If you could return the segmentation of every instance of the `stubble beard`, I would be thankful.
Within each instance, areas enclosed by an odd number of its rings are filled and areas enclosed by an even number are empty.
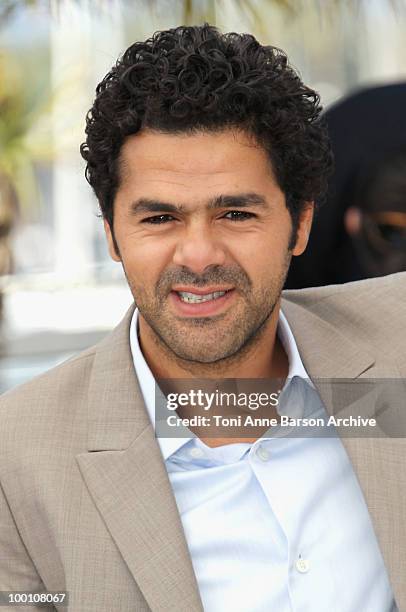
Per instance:
[[[155,295],[151,297],[146,291],[139,287],[126,275],[136,306],[149,327],[151,337],[158,352],[164,353],[167,358],[193,374],[208,375],[214,373],[218,376],[222,371],[243,361],[260,341],[266,331],[269,322],[280,297],[287,274],[291,257],[288,250],[283,268],[278,277],[272,279],[268,287],[252,292],[251,282],[244,272],[228,274],[220,273],[222,278],[218,280],[218,274],[211,274],[193,284],[200,287],[218,281],[229,282],[232,276],[240,282],[231,283],[237,288],[236,305],[232,305],[225,313],[211,317],[181,318],[170,313],[168,306],[168,295],[164,288],[174,275],[176,282],[183,282],[182,274],[170,274],[168,279],[157,284]]]

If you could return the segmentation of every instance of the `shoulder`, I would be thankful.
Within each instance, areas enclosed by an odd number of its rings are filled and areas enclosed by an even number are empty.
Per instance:
[[[375,351],[402,361],[405,360],[406,328],[406,271],[383,277],[363,280],[344,284],[298,290],[283,291],[283,296],[285,303],[291,304],[309,311],[318,318],[333,326],[350,339],[370,346]]]
[[[75,429],[84,416],[83,411],[87,401],[87,390],[96,347],[92,347],[34,379],[7,392],[0,396],[0,443],[1,451],[12,452],[18,448],[32,448],[36,443],[41,444],[44,439],[58,443],[64,430],[68,436]]]
[[[284,299],[298,304],[310,309],[317,308],[321,302],[326,302],[331,305],[335,304],[350,307],[357,307],[363,304],[366,309],[374,303],[374,307],[382,308],[386,308],[388,304],[392,306],[404,313],[406,293],[406,272],[399,273],[390,275],[337,285],[330,285],[321,287],[309,288],[297,290],[284,290],[283,295]]]
[[[124,363],[127,368],[129,356],[129,326],[134,309],[132,305],[121,322],[97,344],[58,366],[22,385],[0,396],[0,453],[7,446],[13,454],[16,444],[22,453],[36,445],[37,452],[43,442],[58,449],[60,444],[70,444],[77,449],[86,444],[87,412],[88,398],[96,359],[108,361],[108,368],[116,363],[118,368]],[[110,372],[105,368],[99,375],[99,381]]]
[[[25,383],[18,386],[6,392],[0,396],[0,408],[4,410],[4,406],[11,406],[20,403],[27,399],[32,399],[34,396],[40,398],[44,401],[60,398],[60,394],[69,389],[73,393],[80,388],[85,381],[92,364],[97,347],[97,345],[84,351],[55,367]]]

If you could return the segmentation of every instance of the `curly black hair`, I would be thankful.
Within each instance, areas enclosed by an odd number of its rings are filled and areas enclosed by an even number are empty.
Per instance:
[[[326,128],[320,114],[322,109],[319,94],[303,84],[298,74],[289,64],[286,54],[276,47],[262,45],[250,34],[220,33],[218,29],[208,24],[190,27],[184,26],[157,32],[146,41],[132,44],[96,88],[96,99],[86,118],[86,140],[81,146],[81,155],[87,162],[86,177],[98,198],[102,214],[113,230],[113,204],[119,184],[119,162],[120,150],[126,138],[145,127],[167,133],[192,133],[200,130],[217,131],[227,128],[243,129],[253,136],[269,155],[278,185],[284,192],[295,230],[299,212],[306,201],[320,202],[325,193],[332,164],[332,156]]]

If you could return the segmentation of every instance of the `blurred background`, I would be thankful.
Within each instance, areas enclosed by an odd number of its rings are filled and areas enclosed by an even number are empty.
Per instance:
[[[97,341],[118,323],[132,300],[120,266],[109,259],[96,202],[84,177],[84,165],[78,150],[84,138],[84,117],[93,100],[95,87],[128,45],[151,35],[154,31],[184,24],[213,23],[224,31],[252,32],[261,42],[283,48],[306,83],[321,93],[339,165],[327,201],[315,224],[308,254],[293,267],[286,286],[296,287],[339,282],[406,269],[406,183],[406,110],[406,0],[15,0],[0,0],[0,393],[27,380]]]

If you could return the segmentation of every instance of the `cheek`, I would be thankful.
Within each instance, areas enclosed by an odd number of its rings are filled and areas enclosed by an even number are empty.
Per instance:
[[[130,280],[136,285],[144,285],[146,289],[149,285],[155,285],[160,276],[170,262],[170,255],[171,251],[170,247],[165,240],[153,240],[145,241],[141,239],[128,242],[121,246],[121,254],[123,265]]]
[[[268,231],[269,232],[257,233],[249,240],[242,236],[230,249],[232,256],[239,265],[245,270],[252,280],[260,278],[268,278],[277,275],[284,268],[288,251],[288,246],[290,235],[288,236],[282,231],[277,233]]]

